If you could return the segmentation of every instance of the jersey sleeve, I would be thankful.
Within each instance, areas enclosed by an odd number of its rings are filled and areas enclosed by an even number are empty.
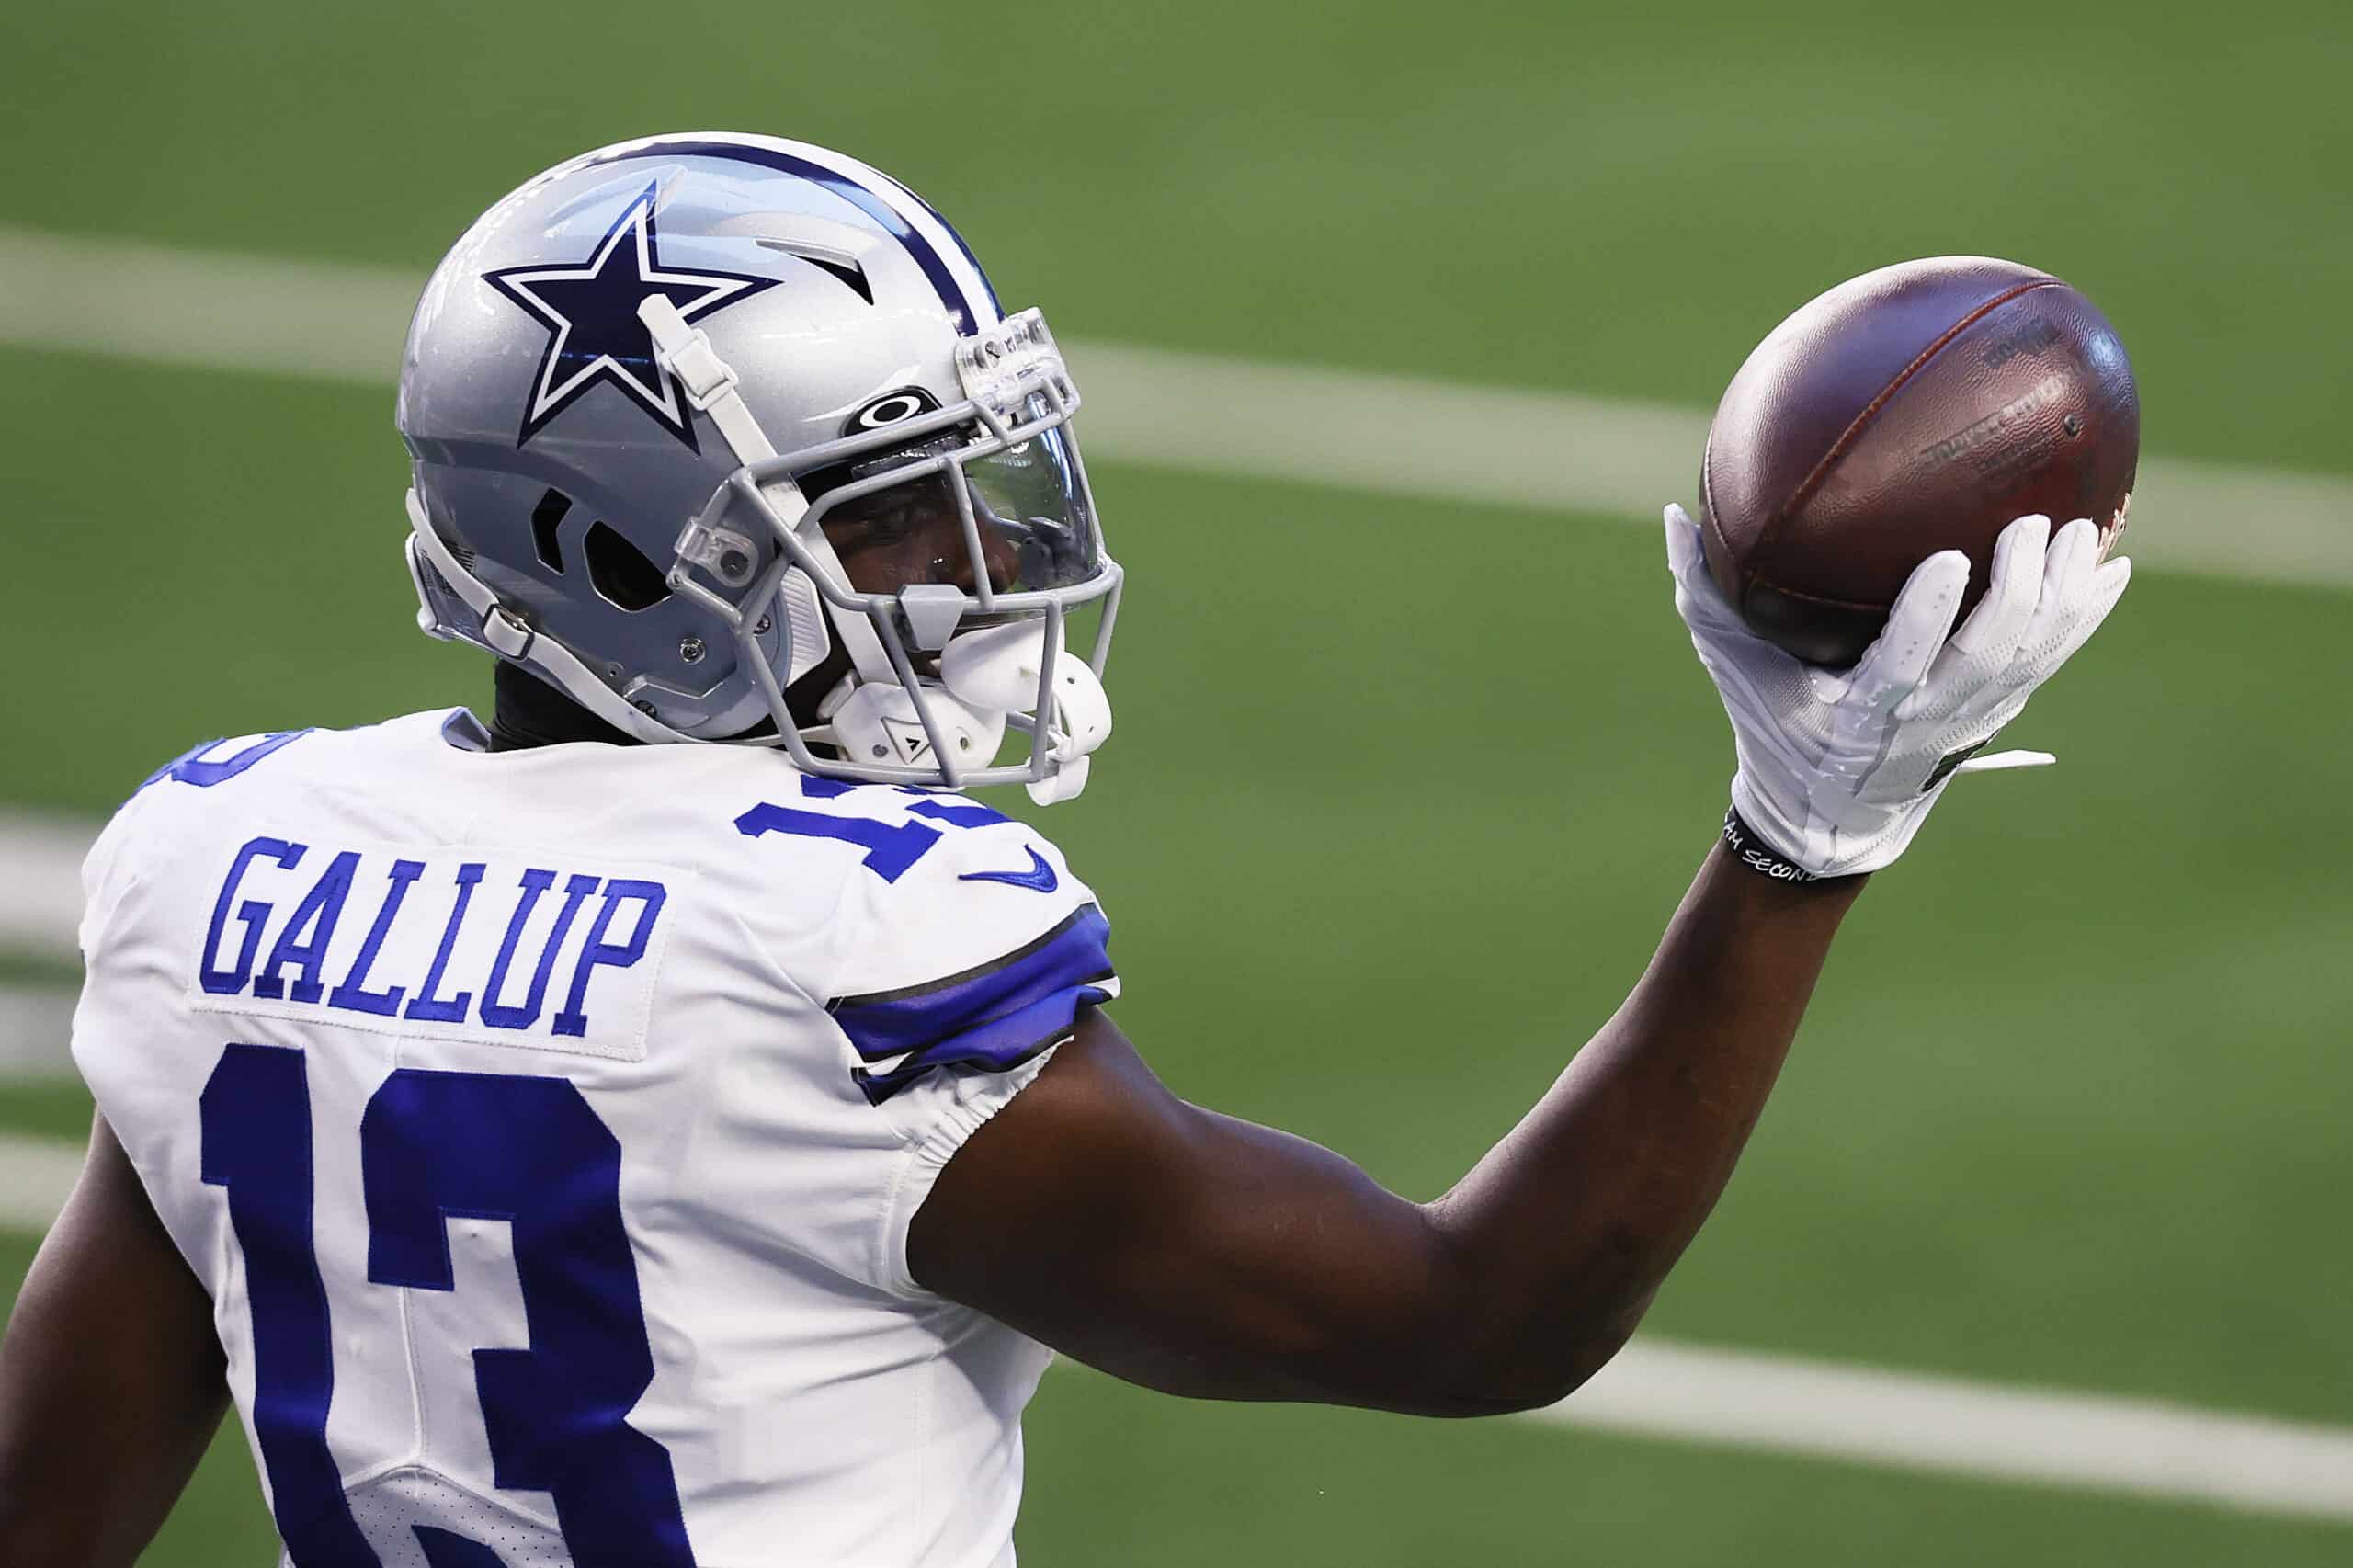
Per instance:
[[[167,777],[172,767],[196,753],[191,751],[158,768],[119,804],[85,855],[81,869],[83,908],[77,926],[77,941],[87,971],[95,966],[100,947],[131,883],[137,881],[139,856],[127,851],[131,840],[140,835],[157,799],[153,787]]]
[[[976,826],[948,826],[938,844],[901,878],[867,886],[857,931],[821,1000],[847,1046],[850,1076],[871,1113],[893,1122],[904,1139],[904,1159],[892,1180],[877,1250],[881,1287],[903,1295],[921,1292],[905,1264],[906,1231],[942,1169],[963,1143],[1031,1082],[1087,1007],[1117,997],[1120,983],[1108,953],[1110,925],[1091,890],[1074,877],[1059,851],[1029,827],[979,808],[957,807]]]
[[[1076,905],[1039,935],[964,970],[905,986],[835,997],[827,1003],[828,1013],[862,1061],[852,1075],[870,1102],[880,1105],[940,1068],[1006,1072],[1023,1065],[1068,1034],[1081,1008],[1111,999],[1120,983],[1108,954],[1108,923],[1092,902]]]
[[[86,969],[93,963],[120,893],[116,873],[123,845],[132,833],[132,817],[139,800],[135,797],[118,810],[86,852],[81,869],[83,912],[77,926],[77,940]]]

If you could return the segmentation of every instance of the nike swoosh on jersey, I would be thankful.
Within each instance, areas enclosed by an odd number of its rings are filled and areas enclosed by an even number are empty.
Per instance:
[[[959,880],[999,882],[1043,892],[1053,892],[1059,885],[1056,874],[1035,847],[1031,846],[1029,850],[1033,869],[1024,871],[985,871],[961,874]]]

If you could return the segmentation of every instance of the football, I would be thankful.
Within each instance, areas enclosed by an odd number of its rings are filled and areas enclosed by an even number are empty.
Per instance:
[[[2140,409],[2131,361],[2112,325],[2083,294],[2053,276],[2002,259],[1948,256],[1890,266],[1840,284],[1793,312],[1751,353],[1725,391],[1708,433],[1700,487],[1702,544],[1713,580],[1754,631],[1807,663],[1846,667],[1872,642],[1907,574],[1930,553],[1958,548],[1973,562],[1963,615],[1984,591],[1995,538],[2016,517],[2042,512],[2057,523],[2091,516],[2112,536],[2122,527],[2137,467]]]

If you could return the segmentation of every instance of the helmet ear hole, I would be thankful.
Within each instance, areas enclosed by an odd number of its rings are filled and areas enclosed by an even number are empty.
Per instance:
[[[541,562],[557,574],[565,571],[558,531],[572,505],[570,498],[555,489],[547,490],[533,510],[530,517],[535,552]]]
[[[601,520],[591,525],[581,545],[590,581],[597,594],[616,608],[626,612],[643,611],[669,597],[669,589],[662,571],[632,543]]]

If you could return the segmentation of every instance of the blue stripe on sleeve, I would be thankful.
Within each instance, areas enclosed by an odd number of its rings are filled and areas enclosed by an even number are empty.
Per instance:
[[[878,1103],[937,1067],[968,1064],[1003,1072],[1027,1060],[1067,1032],[1082,1007],[1108,1000],[1114,971],[1108,953],[1108,922],[1090,903],[1030,943],[992,962],[921,986],[834,1000],[826,1009],[866,1062],[904,1057],[886,1073],[857,1068],[852,1074],[871,1103]]]

